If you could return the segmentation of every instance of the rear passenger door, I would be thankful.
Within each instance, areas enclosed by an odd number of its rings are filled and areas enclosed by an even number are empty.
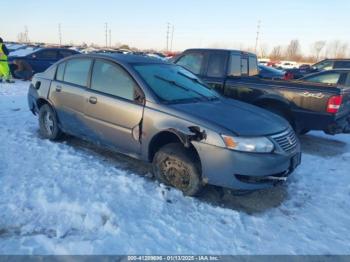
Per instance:
[[[206,59],[206,63],[205,72],[203,76],[201,77],[209,86],[217,91],[223,95],[224,89],[225,80],[227,73],[226,67],[227,69],[228,52],[211,52],[207,54]]]
[[[144,96],[137,84],[130,74],[123,68],[115,63],[100,59],[96,59],[93,66],[91,78],[90,90],[86,93],[85,106],[85,114],[86,122],[91,131],[91,139],[96,140],[105,145],[114,147],[119,151],[130,155],[137,156],[140,152],[141,147],[140,140],[140,129],[143,113],[143,99],[139,99]]]
[[[90,69],[92,64],[92,60],[88,58],[79,58],[77,59],[71,59],[60,63],[57,67],[55,79],[51,84],[49,100],[53,103],[63,130],[68,133],[80,136],[85,136],[89,131],[84,121],[84,112],[86,92],[88,84]]]

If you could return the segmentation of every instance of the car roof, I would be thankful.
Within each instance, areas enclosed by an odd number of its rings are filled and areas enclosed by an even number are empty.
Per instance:
[[[110,53],[106,54],[86,54],[78,55],[70,58],[84,57],[93,58],[99,58],[111,60],[122,63],[127,64],[134,64],[138,63],[143,64],[169,64],[171,63],[152,57],[144,56],[140,55],[126,54],[113,53]]]
[[[187,49],[183,52],[196,51],[212,51],[225,52],[242,53],[256,56],[256,54],[249,52],[241,50],[229,49],[210,48],[190,48],[192,49]]]

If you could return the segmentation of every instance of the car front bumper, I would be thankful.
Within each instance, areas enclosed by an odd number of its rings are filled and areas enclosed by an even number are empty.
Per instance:
[[[266,153],[252,153],[235,151],[214,146],[203,143],[193,143],[194,147],[196,148],[201,160],[202,174],[203,180],[207,183],[232,189],[243,190],[254,190],[268,188],[280,184],[286,180],[287,178],[301,162],[301,158],[300,145],[298,144],[295,150],[289,153],[284,152]]]

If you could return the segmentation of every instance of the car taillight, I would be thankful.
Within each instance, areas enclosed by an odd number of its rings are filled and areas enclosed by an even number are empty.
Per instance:
[[[341,104],[342,104],[342,96],[340,95],[338,96],[333,96],[329,98],[327,106],[327,112],[330,113],[334,114],[338,112],[339,109]]]

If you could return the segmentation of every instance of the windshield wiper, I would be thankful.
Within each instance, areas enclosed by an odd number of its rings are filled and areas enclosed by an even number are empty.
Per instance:
[[[194,90],[190,89],[187,88],[177,83],[176,81],[167,79],[162,77],[158,75],[154,75],[154,77],[161,80],[176,86],[186,91],[195,93],[196,94],[203,98],[207,101],[211,101],[212,97],[208,97]]]

